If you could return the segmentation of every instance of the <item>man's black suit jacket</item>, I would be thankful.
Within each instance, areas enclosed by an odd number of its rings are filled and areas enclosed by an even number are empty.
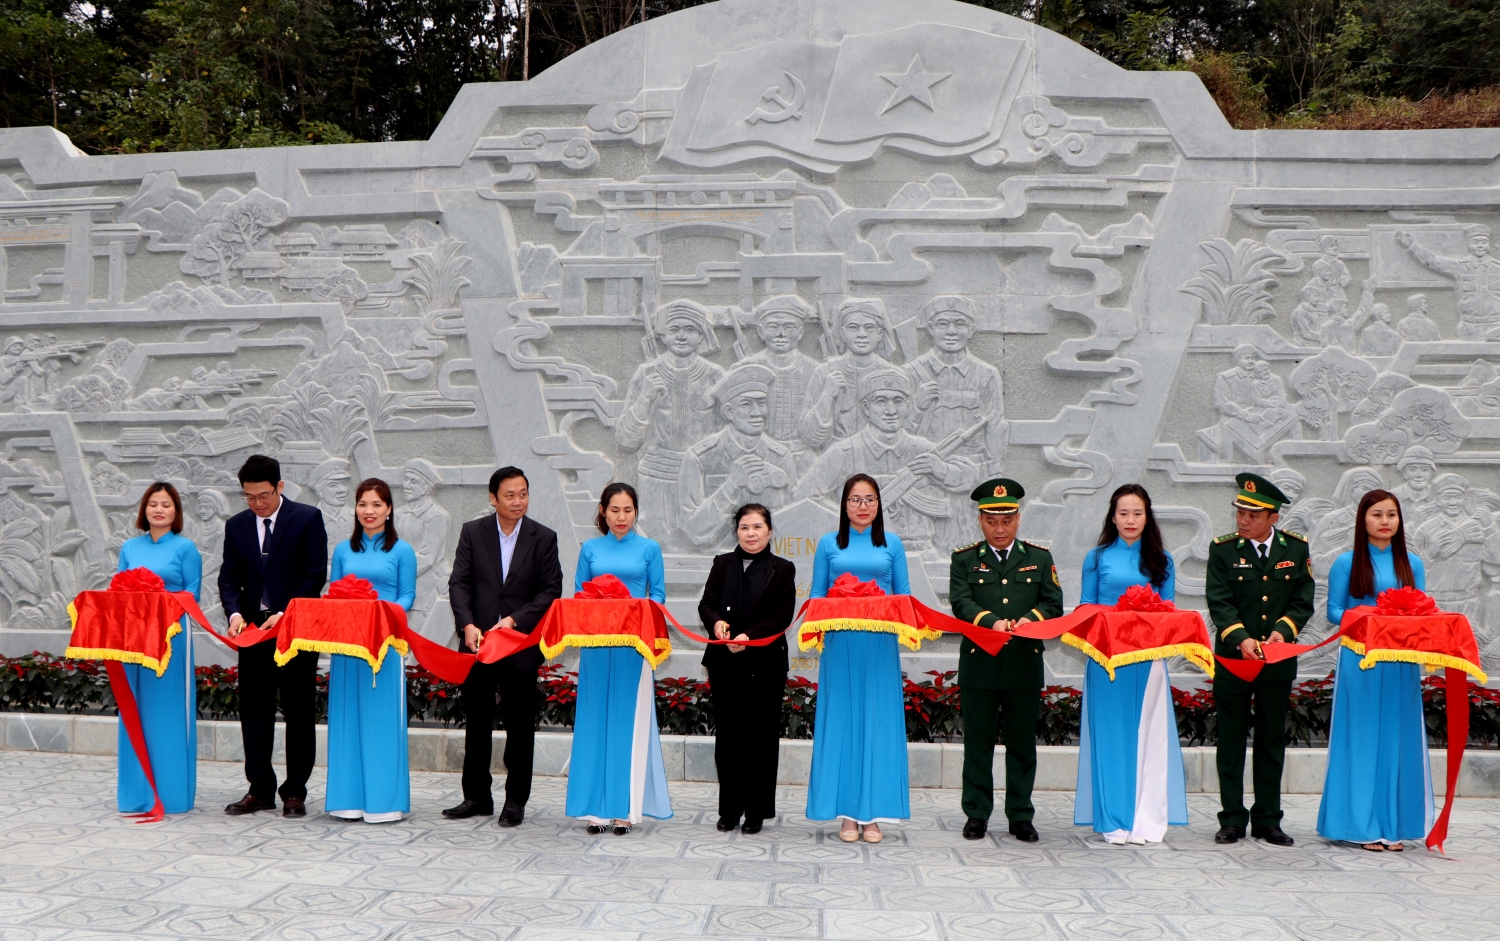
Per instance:
[[[270,538],[268,559],[263,570],[257,529],[262,523],[252,510],[247,509],[226,520],[223,561],[218,576],[219,593],[226,617],[239,613],[248,621],[258,624],[262,586],[269,586],[270,612],[284,611],[289,601],[297,597],[318,597],[327,579],[328,566],[327,539],[322,513],[315,507],[283,498]]]
[[[517,630],[528,633],[534,630],[554,600],[561,596],[563,579],[555,531],[523,516],[509,569],[502,580],[499,527],[493,514],[463,524],[449,580],[449,598],[461,644],[465,625],[474,623],[482,632],[492,629],[504,617],[513,617]],[[545,659],[535,646],[504,659],[518,669],[535,670]]]

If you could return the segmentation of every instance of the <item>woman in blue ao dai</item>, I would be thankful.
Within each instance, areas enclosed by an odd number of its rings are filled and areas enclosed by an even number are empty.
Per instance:
[[[841,819],[840,840],[877,843],[883,838],[878,823],[909,819],[909,781],[902,677],[898,642],[895,634],[842,630],[827,632],[819,665],[819,696],[806,815],[811,820]],[[825,597],[834,580],[848,572],[863,581],[875,580],[888,595],[910,594],[906,553],[899,536],[885,531],[877,483],[869,475],[856,474],[844,483],[839,532],[823,535],[815,551],[811,597]]]
[[[1168,826],[1188,824],[1184,769],[1166,662],[1161,659],[1116,667],[1113,682],[1104,668],[1091,659],[1086,663],[1074,824],[1091,826],[1110,844],[1161,842]],[[1131,585],[1148,585],[1167,601],[1175,596],[1173,558],[1164,551],[1147,490],[1131,483],[1115,490],[1098,544],[1084,559],[1080,604],[1113,605]]]
[[[335,817],[372,823],[394,822],[410,812],[410,794],[404,657],[393,647],[386,647],[378,671],[361,657],[331,654],[328,724],[328,781],[325,809]],[[371,477],[357,487],[354,533],[335,547],[329,578],[334,581],[351,574],[370,582],[380,600],[394,602],[409,612],[415,600],[417,559],[413,547],[395,534],[392,493],[385,481]]]
[[[566,815],[587,820],[589,833],[599,834],[612,825],[615,835],[625,835],[646,816],[661,819],[673,817],[666,781],[655,709],[654,674],[651,664],[632,646],[585,647],[580,650],[575,723],[568,776]],[[592,578],[611,573],[626,585],[633,597],[665,602],[664,563],[659,543],[633,532],[638,510],[636,492],[630,485],[616,482],[604,488],[595,522],[603,535],[582,544],[576,569],[575,592]]]
[[[194,653],[188,617],[181,619],[181,631],[170,638],[168,666],[162,676],[139,664],[124,664],[124,671],[137,702],[157,792],[167,813],[184,813],[194,808],[196,781],[196,691]],[[182,536],[183,518],[179,494],[170,483],[154,482],[142,497],[136,527],[148,532],[124,542],[119,553],[119,571],[144,567],[161,577],[168,592],[187,591],[199,599],[202,571],[202,557],[192,541]],[[122,813],[148,812],[154,805],[152,790],[122,722],[118,734],[117,804]]]
[[[1318,817],[1317,832],[1330,839],[1358,844],[1371,851],[1402,851],[1402,840],[1422,840],[1434,823],[1434,804],[1418,663],[1377,662],[1368,669],[1360,669],[1361,655],[1341,645],[1337,663],[1327,769]],[[1340,625],[1346,610],[1363,605],[1375,605],[1381,591],[1403,586],[1426,590],[1423,560],[1407,552],[1399,502],[1394,495],[1379,489],[1366,493],[1357,507],[1354,549],[1337,557],[1329,574],[1327,616],[1331,625]]]

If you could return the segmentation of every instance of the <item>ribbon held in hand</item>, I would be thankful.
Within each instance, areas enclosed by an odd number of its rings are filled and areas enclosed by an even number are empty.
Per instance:
[[[630,599],[631,595],[627,586],[616,576],[612,574],[603,574],[584,583],[581,589],[573,596],[575,600],[617,600]]]
[[[371,582],[356,576],[351,573],[329,584],[321,598],[335,600],[374,600],[379,597]]]
[[[930,608],[910,595],[888,595],[875,580],[863,581],[848,572],[840,575],[829,588],[826,597],[808,599],[797,614],[804,619],[798,633],[799,649],[804,650],[816,648],[821,650],[825,633],[832,631],[860,631],[895,634],[899,643],[913,650],[918,650],[923,640],[935,640],[945,632],[960,633],[991,655],[997,654],[1010,637],[1005,633],[972,625]]]

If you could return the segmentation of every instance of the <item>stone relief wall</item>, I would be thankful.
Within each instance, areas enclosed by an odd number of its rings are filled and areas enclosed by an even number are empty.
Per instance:
[[[63,647],[71,594],[107,580],[147,482],[170,478],[183,490],[212,584],[225,518],[240,508],[233,471],[253,451],[278,455],[296,498],[321,506],[334,541],[352,529],[352,481],[378,474],[398,490],[398,526],[422,560],[414,619],[430,637],[451,637],[445,583],[458,523],[486,512],[485,481],[498,463],[530,471],[535,517],[559,530],[568,578],[603,484],[623,478],[641,491],[641,528],[666,550],[670,605],[689,618],[713,553],[732,545],[728,513],[751,499],[776,510],[777,546],[809,579],[813,543],[835,524],[839,484],[858,469],[882,480],[890,525],[907,542],[915,592],[941,603],[951,548],[978,538],[968,490],[1001,471],[1028,486],[1023,534],[1055,547],[1070,601],[1114,486],[1145,482],[1179,565],[1179,602],[1198,607],[1209,540],[1232,527],[1232,476],[1255,469],[1297,497],[1282,524],[1309,535],[1320,575],[1350,542],[1353,504],[1372,486],[1397,489],[1438,601],[1471,615],[1489,653],[1500,653],[1500,262],[1488,255],[1500,135],[1492,131],[1405,133],[1235,132],[1191,74],[1125,72],[1033,24],[944,0],[724,1],[640,25],[593,45],[531,82],[465,87],[431,142],[87,158],[49,129],[0,130],[0,652]],[[909,657],[908,672],[951,666],[956,649],[943,641]],[[1077,676],[1079,662],[1065,648],[1048,654],[1056,678]],[[692,673],[697,655],[684,651],[667,672]]]

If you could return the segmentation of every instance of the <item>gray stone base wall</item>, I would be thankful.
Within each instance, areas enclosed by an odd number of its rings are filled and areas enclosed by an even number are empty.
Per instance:
[[[114,717],[0,713],[0,745],[3,749],[101,755],[116,755],[118,740],[117,721]],[[962,743],[913,743],[908,746],[910,786],[922,788],[961,788]],[[411,728],[408,734],[411,771],[459,772],[464,758],[464,730]],[[663,735],[661,741],[668,780],[716,782],[713,737]],[[1467,749],[1457,787],[1459,797],[1500,797],[1500,751]],[[1327,763],[1327,748],[1295,748],[1288,751],[1282,791],[1293,794],[1320,793]],[[1036,789],[1048,791],[1073,791],[1076,781],[1078,758],[1077,746],[1040,746]],[[237,762],[244,760],[238,722],[201,720],[198,731],[199,760]],[[1216,793],[1219,787],[1213,746],[1182,748],[1188,793]],[[572,733],[542,732],[536,737],[535,772],[540,775],[567,775]],[[778,783],[789,785],[807,785],[813,748],[811,740],[781,740]],[[1446,794],[1446,752],[1435,748],[1430,753],[1434,794]],[[493,732],[492,769],[503,774],[504,731]],[[317,765],[326,766],[326,726],[317,726]],[[1004,748],[996,747],[993,767],[997,782],[1004,782]],[[283,725],[277,724],[274,761],[283,762]],[[1250,761],[1247,755],[1245,787],[1250,793]]]

